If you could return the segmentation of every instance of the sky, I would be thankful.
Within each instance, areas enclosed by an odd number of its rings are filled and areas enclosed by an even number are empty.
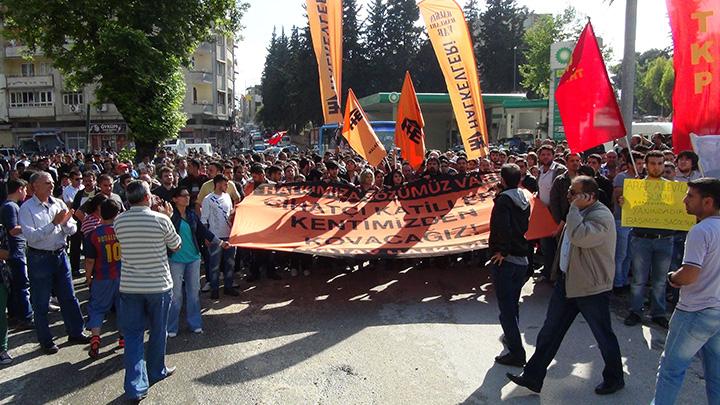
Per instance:
[[[279,31],[283,26],[288,34],[293,25],[302,26],[306,24],[303,6],[305,0],[245,0],[251,5],[243,20],[245,28],[242,32],[243,39],[238,43],[236,86],[243,90],[252,85],[259,84],[269,43],[274,25]],[[580,1],[562,0],[517,0],[517,3],[537,13],[548,13],[557,14],[570,5],[574,6],[578,12],[579,16],[591,18],[596,35],[603,38],[604,43],[612,47],[614,60],[619,61],[623,56],[625,0],[615,0],[611,7],[606,0],[584,0]],[[640,52],[654,48],[666,48],[672,44],[665,0],[638,0],[638,15],[636,39],[636,50]],[[357,0],[364,7],[368,0]],[[463,5],[465,0],[457,0]]]

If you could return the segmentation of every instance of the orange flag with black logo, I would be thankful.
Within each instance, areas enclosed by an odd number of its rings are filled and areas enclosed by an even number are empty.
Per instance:
[[[488,152],[488,133],[476,62],[471,38],[464,14],[458,3],[453,0],[422,0],[418,5],[425,22],[430,40],[443,73],[460,134],[468,158],[473,159],[486,156]]]
[[[354,151],[360,155],[374,167],[380,164],[387,155],[387,153],[384,147],[377,137],[372,127],[366,114],[360,105],[352,89],[349,89],[347,100],[342,134]]]
[[[340,108],[340,98],[342,82],[343,32],[342,23],[343,9],[341,0],[307,0],[307,11],[312,42],[318,66],[320,90],[324,120],[326,124],[341,122],[342,116]]]
[[[404,81],[398,106],[398,112],[395,131],[395,143],[397,147],[401,149],[403,159],[409,163],[414,170],[418,170],[421,166],[425,157],[425,148],[424,121],[411,77],[409,72],[407,72]]]

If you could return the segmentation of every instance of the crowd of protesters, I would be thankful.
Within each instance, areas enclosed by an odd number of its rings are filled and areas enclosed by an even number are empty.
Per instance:
[[[100,331],[105,315],[115,306],[119,313],[119,346],[125,348],[126,394],[135,400],[146,395],[149,386],[174,372],[164,364],[165,337],[176,337],[181,331],[180,313],[184,302],[189,332],[203,334],[200,295],[207,292],[212,300],[240,296],[236,275],[244,275],[248,283],[309,273],[313,258],[306,255],[234,248],[228,242],[237,204],[261,185],[320,181],[357,186],[364,193],[399,187],[411,181],[442,176],[500,172],[502,180],[491,221],[490,256],[507,353],[495,359],[501,364],[525,367],[525,373],[512,380],[539,392],[547,368],[574,316],[581,312],[594,332],[606,363],[603,382],[595,391],[600,394],[613,393],[624,386],[619,348],[610,323],[608,294],[629,295],[629,314],[623,323],[631,327],[643,322],[643,309],[649,310],[650,321],[672,332],[674,319],[668,322],[670,304],[692,313],[709,309],[720,311],[720,292],[713,298],[684,295],[689,278],[670,279],[668,274],[695,265],[705,283],[700,294],[719,292],[717,253],[684,252],[685,239],[717,238],[720,231],[715,211],[719,202],[717,183],[700,177],[697,154],[687,150],[675,155],[658,133],[649,140],[637,135],[607,151],[600,149],[581,154],[568,149],[567,143],[541,139],[522,152],[492,148],[487,158],[471,159],[461,152],[429,150],[421,168],[416,170],[395,151],[378,167],[372,167],[352,151],[316,153],[287,151],[226,156],[192,153],[182,157],[162,148],[136,165],[110,151],[85,155],[79,152],[13,156],[0,160],[2,244],[3,281],[0,285],[0,364],[13,362],[7,347],[8,322],[15,330],[34,329],[43,352],[51,354],[58,352],[48,325],[48,311],[61,311],[70,343],[89,344],[90,357],[97,357],[101,348]],[[689,196],[695,191],[706,214],[701,237],[687,232],[621,226],[623,181],[636,178],[652,181],[690,181]],[[520,290],[531,275],[537,282],[556,281],[556,288],[538,344],[544,351],[527,362],[518,327]],[[536,241],[524,240],[530,208],[526,193],[534,193],[547,205],[558,226],[553,236]],[[662,362],[676,367],[672,377],[662,373],[657,385],[667,392],[678,389],[683,362],[665,355]],[[73,278],[84,277],[91,293],[85,321],[73,288]],[[152,340],[145,354],[142,348],[143,326],[149,324]],[[705,361],[719,361],[720,343],[710,349]],[[715,330],[706,340],[719,340]],[[708,386],[720,389],[706,376]]]

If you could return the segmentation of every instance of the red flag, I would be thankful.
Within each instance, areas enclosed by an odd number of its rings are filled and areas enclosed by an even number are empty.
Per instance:
[[[572,54],[572,61],[562,77],[555,94],[569,147],[574,152],[582,152],[603,143],[625,136],[626,130],[623,121],[591,23],[588,22],[581,35]]]
[[[414,170],[418,170],[422,165],[425,158],[425,137],[423,129],[425,125],[411,77],[409,72],[406,73],[398,106],[398,112],[395,130],[395,145],[401,149],[402,156],[411,166]]]
[[[720,135],[720,0],[667,0],[667,6],[674,43],[674,57],[675,79],[673,97],[673,148],[676,153],[686,150],[691,150],[690,133],[701,135]]]
[[[276,145],[281,141],[283,137],[287,132],[288,131],[281,131],[272,135],[270,139],[268,139],[268,144],[275,146]]]

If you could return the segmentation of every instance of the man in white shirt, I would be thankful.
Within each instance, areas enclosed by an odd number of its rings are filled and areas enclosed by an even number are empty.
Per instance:
[[[566,172],[567,170],[564,166],[554,161],[554,148],[550,145],[543,145],[538,149],[539,173],[537,180],[538,184],[538,195],[542,202],[552,210],[550,197],[553,184],[555,179]],[[544,265],[542,274],[545,279],[549,280],[557,248],[557,236],[540,239]]]
[[[233,201],[227,192],[229,179],[222,174],[218,174],[213,179],[214,191],[203,199],[201,207],[201,222],[206,225],[211,232],[223,241],[227,241],[230,235],[234,208]],[[239,296],[239,292],[232,288],[234,264],[236,248],[232,247],[224,250],[219,244],[218,246],[210,246],[209,280],[211,289],[211,299],[219,299],[219,274],[222,270],[224,277],[224,295]]]
[[[70,185],[66,186],[63,190],[62,197],[67,206],[72,206],[74,198],[78,191],[82,191],[84,187],[82,183],[83,178],[82,174],[78,171],[73,171],[69,173],[70,181]]]

